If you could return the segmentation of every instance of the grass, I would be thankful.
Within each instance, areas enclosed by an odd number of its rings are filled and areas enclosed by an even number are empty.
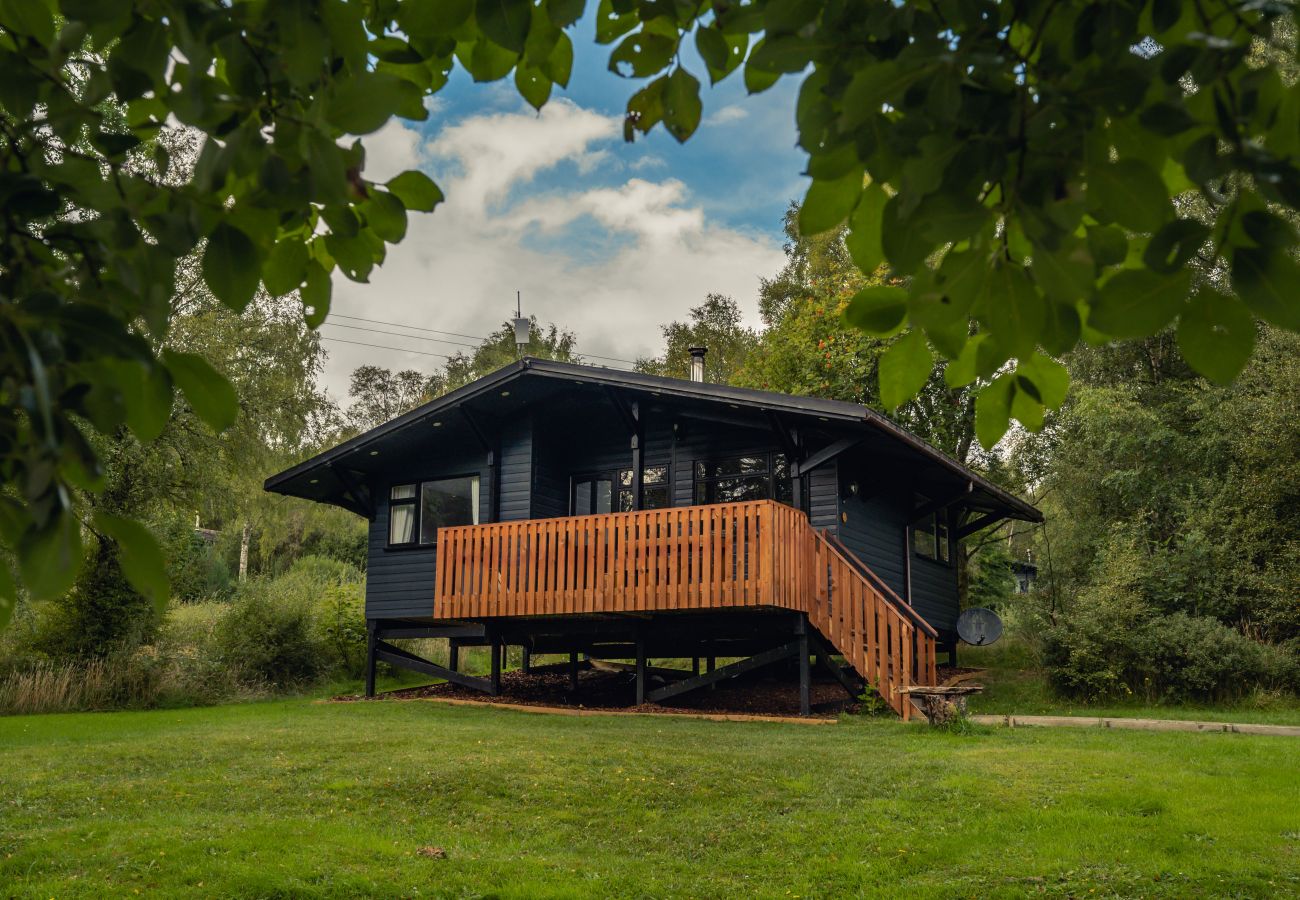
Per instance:
[[[969,704],[971,713],[1035,715],[1068,715],[1094,717],[1128,717],[1270,724],[1300,725],[1300,700],[1294,696],[1257,692],[1233,703],[1200,704],[1150,703],[1139,697],[1123,702],[1113,701],[1090,703],[1059,696],[1052,690],[1046,674],[1036,663],[1024,645],[1015,641],[1004,641],[988,647],[961,647],[958,653],[959,665],[986,668],[986,672],[975,680],[985,686],[984,692],[972,698]]]
[[[0,879],[5,896],[361,896],[918,896],[951,897],[1136,895],[1180,897],[1300,895],[1299,742],[1287,738],[1070,729],[980,729],[959,735],[891,721],[849,720],[832,727],[727,723],[659,718],[570,718],[420,703],[315,704],[302,699],[183,710],[0,718],[5,774],[0,780]],[[419,855],[422,847],[442,847],[445,859]]]

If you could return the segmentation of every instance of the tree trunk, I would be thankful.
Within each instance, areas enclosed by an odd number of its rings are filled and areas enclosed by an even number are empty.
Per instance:
[[[247,574],[250,537],[250,524],[245,520],[242,529],[238,577],[240,581],[246,580]]]

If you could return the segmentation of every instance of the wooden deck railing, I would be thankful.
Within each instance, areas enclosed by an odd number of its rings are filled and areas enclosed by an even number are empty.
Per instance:
[[[904,718],[911,716],[910,702],[894,688],[917,683],[934,684],[934,629],[920,628],[811,526],[803,513],[773,500],[737,503],[451,527],[439,530],[434,611],[439,618],[461,619],[608,612],[632,612],[749,606],[781,607],[808,613],[811,623]]]

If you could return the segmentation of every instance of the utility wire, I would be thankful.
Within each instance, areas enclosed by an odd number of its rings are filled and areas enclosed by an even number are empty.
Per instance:
[[[379,334],[395,336],[425,341],[443,343],[477,349],[480,345],[465,342],[426,337],[408,334],[401,332],[383,330],[326,321],[324,325]]]
[[[447,360],[454,359],[450,355],[406,348],[395,347],[326,336],[322,335],[320,339],[325,341],[373,348],[440,358]],[[602,366],[606,368],[622,368],[614,366]]]
[[[471,335],[393,322],[346,315],[338,313],[330,313],[330,318],[339,318],[371,324],[402,328],[436,334],[440,334],[471,339],[486,343],[490,338],[477,335]],[[639,361],[623,358],[619,358],[587,353],[578,350],[574,351],[579,355],[585,357],[623,363],[634,366]],[[435,340],[445,343],[477,347],[478,345],[459,344],[458,342],[430,338],[424,340]],[[338,325],[341,327],[358,327],[356,326]]]

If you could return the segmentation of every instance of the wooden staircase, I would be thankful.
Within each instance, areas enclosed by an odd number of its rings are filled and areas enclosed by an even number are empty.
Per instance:
[[[905,720],[914,716],[914,706],[898,688],[935,684],[936,631],[833,536],[813,529],[805,513],[774,501],[755,501],[453,527],[440,529],[433,614],[437,619],[470,620],[502,617],[669,611],[739,607],[778,607],[802,612],[830,646]]]

